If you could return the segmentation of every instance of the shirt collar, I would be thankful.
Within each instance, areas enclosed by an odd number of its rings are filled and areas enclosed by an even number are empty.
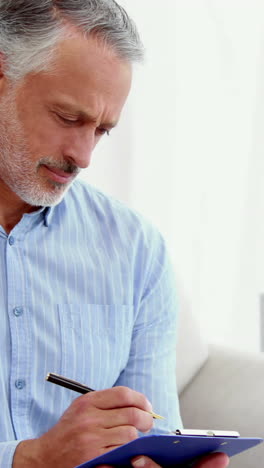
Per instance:
[[[45,227],[49,227],[51,223],[52,219],[53,218],[56,206],[51,206],[53,207],[47,207],[43,209],[44,211],[43,210],[44,223]]]
[[[49,227],[51,223],[54,213],[56,207],[54,206],[50,207],[43,207],[36,211],[27,215],[25,215],[30,217],[30,219],[36,218],[40,216],[44,219],[43,220],[45,227]]]

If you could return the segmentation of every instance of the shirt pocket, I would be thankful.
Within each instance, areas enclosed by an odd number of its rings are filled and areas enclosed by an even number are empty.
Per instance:
[[[129,356],[131,339],[133,326],[133,306],[119,305],[108,305],[86,304],[82,305],[67,304],[63,305],[58,305],[61,335],[61,374],[78,381],[96,390],[112,387],[115,383],[120,374],[125,367]]]

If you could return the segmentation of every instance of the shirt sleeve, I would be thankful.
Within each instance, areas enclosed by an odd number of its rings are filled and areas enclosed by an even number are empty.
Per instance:
[[[177,307],[174,275],[163,239],[157,236],[153,243],[148,244],[140,248],[140,262],[138,269],[135,296],[135,320],[129,358],[126,366],[116,384],[130,387],[145,394],[153,406],[153,411],[163,416],[165,420],[155,420],[153,433],[167,433],[182,428],[176,382],[176,339]]]
[[[18,445],[21,441],[12,441],[8,442],[0,442],[0,468],[12,468],[13,459],[15,451]]]

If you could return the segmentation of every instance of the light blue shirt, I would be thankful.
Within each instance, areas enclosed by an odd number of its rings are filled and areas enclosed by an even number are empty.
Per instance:
[[[0,468],[11,468],[14,451],[19,441],[40,436],[54,425],[78,394],[45,381],[48,372],[55,372],[81,382],[95,389],[103,389],[118,385],[125,385],[144,393],[152,403],[154,411],[167,417],[164,421],[155,422],[155,432],[174,430],[182,425],[176,396],[175,363],[176,323],[175,285],[163,241],[159,233],[138,215],[119,202],[108,197],[78,179],[58,206],[44,209],[25,215],[8,236],[0,227],[0,302],[1,332],[0,397],[1,407],[0,430]]]

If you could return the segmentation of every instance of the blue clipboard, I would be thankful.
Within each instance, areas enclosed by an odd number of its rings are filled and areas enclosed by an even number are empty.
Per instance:
[[[231,437],[219,436],[214,436],[210,437],[206,436],[188,435],[147,435],[128,443],[91,460],[75,468],[92,468],[101,464],[105,464],[125,468],[131,468],[130,459],[139,455],[145,455],[149,457],[162,467],[168,468],[186,466],[186,463],[194,462],[197,458],[213,452],[224,452],[230,457],[253,447],[264,441],[260,438]]]

